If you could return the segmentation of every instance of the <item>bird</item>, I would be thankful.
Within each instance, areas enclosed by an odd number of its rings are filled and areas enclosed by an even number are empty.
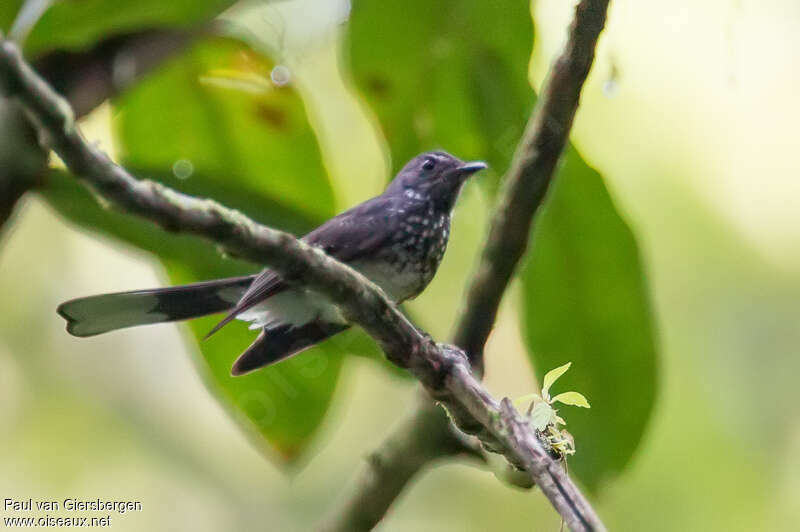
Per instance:
[[[86,337],[133,326],[190,319],[226,311],[224,318],[208,333],[207,338],[235,319],[251,323],[249,328],[261,330],[256,339],[233,363],[231,375],[239,376],[276,363],[326,340],[351,326],[334,303],[322,296],[299,286],[286,284],[272,269],[266,268],[258,274],[199,282],[185,285],[98,295],[70,300],[60,305],[56,312],[67,321],[66,330],[75,337]],[[483,161],[465,162],[444,151],[429,151],[414,157],[397,174],[382,193],[330,219],[304,236],[302,240],[354,268],[380,287],[396,304],[417,297],[432,280],[442,260],[449,240],[451,213],[462,188],[468,177],[488,167]]]

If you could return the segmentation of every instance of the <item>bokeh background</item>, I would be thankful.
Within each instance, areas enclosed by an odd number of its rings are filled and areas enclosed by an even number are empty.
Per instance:
[[[795,380],[800,371],[800,165],[797,161],[800,77],[800,4],[793,0],[614,1],[571,138],[585,161],[598,170],[617,210],[636,238],[654,329],[656,385],[645,379],[646,426],[622,472],[596,482],[593,498],[612,530],[795,530],[800,519],[800,397]],[[67,335],[54,309],[63,300],[88,294],[157,286],[216,273],[220,260],[210,247],[190,243],[173,255],[153,255],[146,234],[136,246],[86,228],[80,214],[70,213],[69,180],[53,178],[55,191],[27,195],[0,237],[0,469],[0,495],[13,498],[118,497],[143,501],[144,512],[113,518],[116,530],[309,530],[347,496],[365,458],[413,407],[418,391],[413,381],[387,369],[361,337],[346,338],[296,366],[324,385],[293,381],[289,370],[262,377],[280,397],[273,402],[244,401],[246,412],[268,425],[289,411],[296,421],[277,431],[252,429],[229,401],[242,391],[219,384],[247,334],[242,326],[229,343],[199,350],[194,336],[209,326],[162,325],[80,340]],[[294,231],[379,192],[410,146],[391,132],[392,113],[359,94],[343,56],[348,20],[361,16],[359,2],[296,1],[239,4],[222,16],[253,49],[237,74],[215,61],[220,47],[192,48],[193,63],[165,67],[82,120],[85,135],[137,170],[189,189],[205,172],[232,176],[200,191],[225,201],[265,178],[280,201],[260,219]],[[436,466],[418,477],[380,526],[380,530],[558,530],[559,520],[541,495],[505,486],[488,472],[458,461]],[[464,157],[492,157],[496,172],[467,187],[455,213],[453,241],[441,274],[410,310],[436,337],[445,338],[458,311],[463,287],[486,224],[496,181],[517,137],[486,147],[470,135],[448,148]],[[243,74],[270,60],[285,67],[314,128],[266,146],[246,145],[257,130],[236,121],[241,94],[259,94],[259,82]],[[498,396],[521,397],[537,388],[525,332],[526,287],[517,281],[506,298],[487,352],[487,386]],[[438,72],[409,70],[400,52],[388,57],[377,30],[373,61],[398,72],[410,89],[454,108],[438,107],[414,127],[424,143],[437,143],[441,120],[460,115],[462,86],[442,85]],[[564,40],[573,9],[568,1],[538,0],[530,8],[535,26],[535,47],[520,49],[534,87],[539,87]],[[531,19],[502,12],[507,2],[486,2],[500,14],[484,20],[502,50]],[[300,100],[276,103],[264,95],[260,112],[267,122],[294,120]],[[25,41],[32,54],[61,28],[46,12]],[[171,90],[170,78],[205,79],[195,101]],[[614,368],[615,387],[641,378],[623,366]],[[503,114],[504,95],[484,92],[486,108]],[[427,25],[397,23],[408,39],[420,39]],[[77,29],[56,40],[58,46],[76,47],[82,37]],[[614,443],[614,428],[594,430],[591,437]],[[416,21],[439,15],[433,10],[405,14]],[[226,104],[206,106],[204,89]],[[303,402],[307,393],[326,397],[310,406]],[[461,54],[444,48],[430,51],[446,58]],[[219,364],[210,372],[203,362],[211,357]],[[578,452],[594,443],[578,440]],[[375,79],[372,92],[385,90]]]

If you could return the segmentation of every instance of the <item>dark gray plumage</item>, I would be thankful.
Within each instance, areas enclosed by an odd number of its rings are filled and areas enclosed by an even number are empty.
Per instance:
[[[224,311],[228,313],[210,333],[209,337],[234,318],[252,322],[251,328],[262,329],[256,341],[236,360],[231,373],[240,375],[286,358],[348,328],[348,324],[335,306],[322,297],[301,288],[288,286],[272,270],[266,269],[256,276],[225,279],[176,287],[95,296],[73,300],[60,305],[57,312],[68,321],[67,331],[76,336],[89,336],[129,326],[187,319]],[[395,301],[400,302],[418,296],[431,281],[443,257],[450,231],[450,214],[464,182],[468,176],[486,167],[482,162],[465,163],[444,151],[423,153],[411,160],[398,174],[383,193],[333,218],[304,237],[305,241],[358,270],[377,284]]]

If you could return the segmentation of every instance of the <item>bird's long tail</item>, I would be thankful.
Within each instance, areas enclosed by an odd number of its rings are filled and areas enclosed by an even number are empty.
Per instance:
[[[91,296],[67,301],[58,307],[58,313],[67,320],[67,331],[72,335],[82,337],[91,336],[119,329],[140,325],[183,320],[230,310],[242,296],[253,281],[256,276],[244,276],[171,287]]]
[[[238,357],[233,366],[231,374],[237,376],[245,374],[280,361],[320,343],[330,337],[349,328],[347,324],[325,322],[319,318],[299,326],[288,324],[277,324],[264,328],[256,340]]]

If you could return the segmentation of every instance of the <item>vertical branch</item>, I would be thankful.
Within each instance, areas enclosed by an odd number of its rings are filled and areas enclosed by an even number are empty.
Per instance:
[[[483,348],[493,327],[503,294],[526,250],[534,218],[554,177],[557,164],[565,147],[579,102],[581,89],[593,62],[597,39],[605,24],[608,0],[583,0],[577,5],[565,47],[555,61],[545,82],[535,110],[518,145],[495,209],[487,241],[466,298],[464,313],[457,327],[454,343],[466,351],[477,371],[483,368]]]
[[[370,495],[363,498],[348,498],[321,527],[324,532],[350,532],[372,529],[383,517],[387,509],[408,484],[415,475],[435,461],[456,455],[477,452],[462,443],[453,433],[445,412],[431,401],[425,400],[410,418],[402,423],[382,445],[367,458],[366,470],[359,478],[358,492]],[[426,438],[419,438],[418,434],[425,434]]]

